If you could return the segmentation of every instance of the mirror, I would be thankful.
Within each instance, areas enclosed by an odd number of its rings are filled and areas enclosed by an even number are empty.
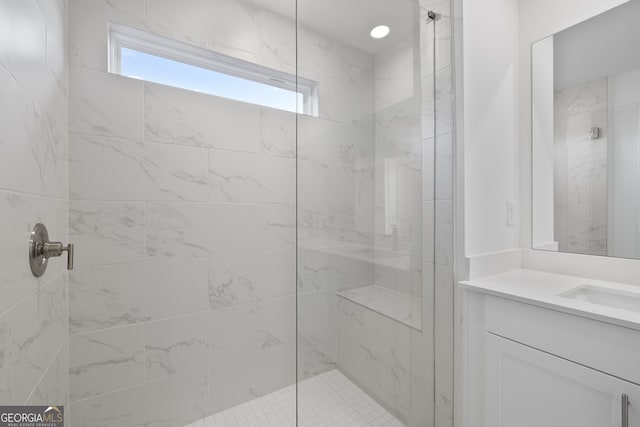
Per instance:
[[[602,14],[532,44],[533,222],[533,248],[539,249],[584,254],[631,258],[640,258],[640,26],[636,23],[640,15],[640,0],[632,0]]]

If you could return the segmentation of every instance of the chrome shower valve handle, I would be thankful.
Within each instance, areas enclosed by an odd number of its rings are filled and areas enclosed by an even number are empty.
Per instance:
[[[67,270],[72,270],[74,265],[74,244],[65,245],[60,242],[50,242],[45,225],[38,223],[32,231],[29,247],[29,258],[31,270],[34,276],[39,277],[43,275],[46,270],[49,258],[61,256],[63,252],[67,252]]]
[[[67,270],[72,270],[73,268],[74,248],[73,244],[64,245],[60,242],[50,242],[44,244],[42,252],[45,258],[58,257],[62,255],[62,253],[66,251],[68,253],[67,262]]]

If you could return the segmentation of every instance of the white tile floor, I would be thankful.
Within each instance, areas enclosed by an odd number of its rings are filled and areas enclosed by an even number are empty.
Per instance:
[[[404,425],[336,369],[301,382],[299,386],[299,427],[402,427]],[[295,386],[293,385],[197,421],[184,427],[295,427]]]

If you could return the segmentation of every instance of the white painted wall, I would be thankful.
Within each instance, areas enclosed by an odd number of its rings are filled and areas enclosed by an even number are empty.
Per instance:
[[[518,247],[518,228],[506,226],[506,202],[516,198],[518,186],[516,139],[517,135],[518,57],[518,0],[488,0],[483,2],[466,1],[463,8],[464,79],[465,203],[466,256]]]

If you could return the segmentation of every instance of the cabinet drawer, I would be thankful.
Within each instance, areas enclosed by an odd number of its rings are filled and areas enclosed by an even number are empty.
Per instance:
[[[640,331],[635,330],[543,308],[492,296],[485,296],[485,328],[489,332],[612,375],[640,384]]]

